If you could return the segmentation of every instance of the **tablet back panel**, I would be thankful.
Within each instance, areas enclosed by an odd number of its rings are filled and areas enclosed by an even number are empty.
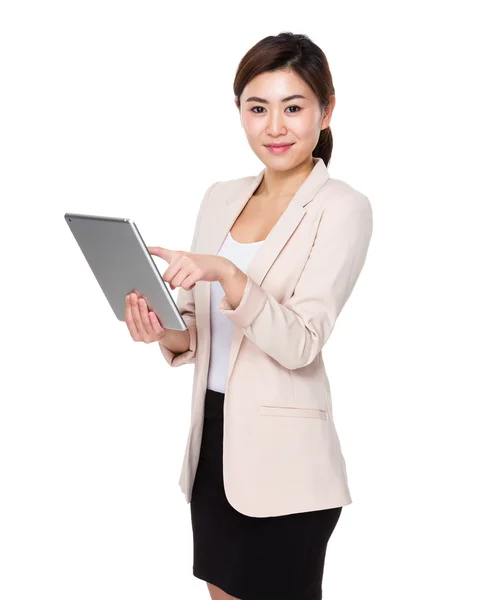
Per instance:
[[[121,321],[125,321],[125,299],[128,293],[135,292],[146,299],[149,309],[156,313],[162,326],[169,329],[182,330],[187,329],[167,286],[163,280],[152,257],[145,244],[134,222],[128,219],[69,213],[65,213],[65,219],[68,225],[117,318]]]

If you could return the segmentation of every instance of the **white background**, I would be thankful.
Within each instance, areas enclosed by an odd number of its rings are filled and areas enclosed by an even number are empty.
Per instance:
[[[474,2],[268,2],[178,3],[106,1],[24,2],[3,2],[0,12],[0,149],[2,344],[0,436],[0,595],[3,600],[208,599],[206,583],[193,577],[190,514],[178,483],[189,423],[193,365],[171,369],[155,344],[134,343],[124,323],[117,321],[63,218],[65,211],[133,218],[147,244],[188,250],[200,201],[211,182],[258,174],[263,166],[247,144],[233,100],[232,83],[239,60],[260,38],[287,30],[306,34],[327,53],[338,99],[331,124],[335,145],[328,171],[370,197],[374,213],[374,231],[364,271],[324,350],[338,430],[347,466],[353,503],[345,508],[328,546],[323,587],[326,600],[479,599],[480,525],[480,291],[480,163],[479,24],[474,18]],[[156,258],[162,274],[169,265]]]

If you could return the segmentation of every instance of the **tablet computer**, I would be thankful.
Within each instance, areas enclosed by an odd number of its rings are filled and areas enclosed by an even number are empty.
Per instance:
[[[82,252],[117,318],[125,322],[126,296],[133,291],[145,298],[149,310],[153,310],[157,316],[162,327],[182,331],[188,329],[174,300],[135,224],[131,219],[127,219],[71,213],[65,213],[64,217]]]

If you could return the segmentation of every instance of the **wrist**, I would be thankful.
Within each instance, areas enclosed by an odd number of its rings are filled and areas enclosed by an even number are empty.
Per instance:
[[[225,264],[219,276],[218,282],[222,284],[235,278],[239,270],[236,265],[227,259],[225,259]]]

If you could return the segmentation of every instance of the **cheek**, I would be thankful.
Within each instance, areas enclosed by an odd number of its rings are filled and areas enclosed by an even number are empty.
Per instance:
[[[243,116],[243,122],[245,131],[248,136],[255,136],[263,132],[265,127],[265,122],[261,119],[257,117],[250,111],[246,111]]]
[[[301,139],[308,139],[319,135],[319,122],[313,118],[311,114],[308,114],[308,111],[304,111],[302,115],[301,113],[296,119],[292,119],[291,125],[289,127],[292,132]]]

